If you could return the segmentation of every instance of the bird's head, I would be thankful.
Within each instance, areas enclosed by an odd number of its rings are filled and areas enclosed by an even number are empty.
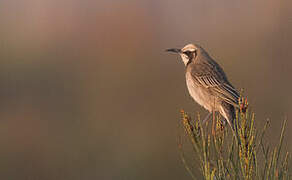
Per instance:
[[[165,51],[172,52],[176,53],[180,55],[185,65],[187,65],[193,60],[197,57],[198,51],[199,48],[200,50],[200,46],[192,44],[189,44],[185,46],[181,49],[171,48],[173,49],[168,49]]]

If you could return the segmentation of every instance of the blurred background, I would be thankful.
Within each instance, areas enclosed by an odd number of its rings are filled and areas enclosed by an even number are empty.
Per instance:
[[[292,144],[288,142],[292,135],[291,129],[292,101],[292,68],[292,1],[288,0],[223,0],[178,0],[170,1],[140,0],[106,1],[74,0],[0,0],[0,167],[0,179],[21,179],[75,180],[84,179],[191,179],[181,162],[177,147],[177,137],[179,133],[180,109],[184,109],[192,114],[199,112],[204,116],[208,113],[192,101],[186,89],[183,64],[179,57],[165,52],[166,48],[179,48],[188,43],[198,43],[203,47],[222,65],[230,80],[238,89],[244,88],[252,109],[256,114],[257,124],[260,128],[267,119],[271,119],[271,129],[268,134],[271,144],[276,143],[279,137],[280,129],[284,118],[288,117],[285,147],[291,150]]]

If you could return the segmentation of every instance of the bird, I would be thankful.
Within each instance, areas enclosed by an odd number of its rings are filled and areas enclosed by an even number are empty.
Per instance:
[[[175,53],[179,54],[185,66],[185,72],[186,82],[187,88],[191,97],[200,105],[204,107],[209,113],[203,121],[203,123],[207,121],[212,113],[219,112],[224,118],[230,126],[233,132],[237,129],[234,123],[236,116],[236,108],[239,108],[238,102],[240,97],[239,93],[229,81],[225,73],[221,67],[208,53],[204,48],[197,44],[188,44],[180,49],[175,48],[167,49],[166,51]]]

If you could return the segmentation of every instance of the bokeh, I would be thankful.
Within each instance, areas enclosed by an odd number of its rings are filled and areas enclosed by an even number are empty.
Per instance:
[[[97,179],[102,180],[123,179],[191,179],[180,160],[177,145],[177,136],[182,132],[179,128],[180,118],[179,109],[184,109],[192,114],[199,112],[204,116],[208,113],[192,101],[186,89],[183,64],[179,57],[166,53],[165,49],[182,47],[188,43],[198,43],[208,51],[224,69],[230,80],[238,89],[243,88],[252,109],[255,113],[258,129],[269,118],[271,122],[271,129],[268,134],[270,144],[277,143],[283,119],[288,118],[285,148],[291,150],[292,124],[292,79],[292,1],[288,0],[179,0],[167,1],[145,0],[102,1],[74,0],[1,0],[0,5],[0,165],[0,179],[33,179],[64,180]]]

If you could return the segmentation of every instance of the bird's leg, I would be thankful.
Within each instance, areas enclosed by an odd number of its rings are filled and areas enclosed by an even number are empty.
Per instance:
[[[216,126],[215,128],[216,124],[215,117],[215,112],[214,109],[212,113],[213,115],[212,129],[212,135],[215,136],[215,130]]]
[[[202,122],[202,124],[205,124],[209,119],[212,113],[209,112],[207,116],[206,116]]]

